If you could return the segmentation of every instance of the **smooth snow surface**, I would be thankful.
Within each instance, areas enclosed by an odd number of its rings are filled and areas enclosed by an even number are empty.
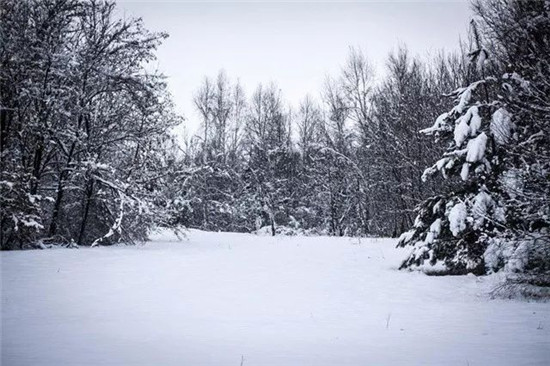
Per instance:
[[[496,277],[435,277],[395,270],[408,251],[394,249],[396,240],[311,237],[259,237],[254,235],[192,232],[182,241],[163,233],[145,246],[9,252],[2,252],[2,365],[194,365],[297,365],[484,365],[550,365],[550,304],[516,301],[490,300],[485,294],[494,284]]]

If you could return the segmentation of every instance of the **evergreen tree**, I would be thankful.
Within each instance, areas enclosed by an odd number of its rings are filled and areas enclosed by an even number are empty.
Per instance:
[[[412,230],[402,235],[398,246],[413,245],[415,249],[401,267],[420,265],[426,261],[432,264],[442,261],[451,273],[496,271],[507,265],[509,269],[524,270],[533,265],[532,254],[538,248],[548,246],[548,164],[547,115],[539,109],[548,104],[548,69],[549,31],[548,2],[538,1],[528,2],[520,1],[504,2],[496,0],[476,3],[475,8],[481,28],[472,23],[473,49],[470,54],[472,65],[472,75],[478,75],[479,79],[451,93],[457,104],[448,112],[439,116],[433,126],[422,131],[427,134],[434,134],[448,145],[447,151],[442,158],[425,171],[423,179],[439,171],[445,177],[460,176],[462,183],[451,192],[430,198],[422,204]],[[547,269],[548,257],[547,253],[534,262]],[[526,185],[525,176],[531,181]]]

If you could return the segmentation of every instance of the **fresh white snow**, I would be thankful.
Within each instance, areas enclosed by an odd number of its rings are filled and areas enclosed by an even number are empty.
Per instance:
[[[473,204],[471,209],[474,223],[473,227],[477,230],[481,229],[489,215],[488,211],[494,206],[494,202],[491,196],[484,190],[482,190],[475,196]]]
[[[461,147],[463,143],[468,137],[477,135],[477,133],[481,126],[481,118],[479,115],[478,106],[473,106],[468,109],[465,115],[461,116],[457,121],[454,132],[454,139],[457,147]]]
[[[467,149],[466,162],[473,163],[481,161],[484,158],[487,141],[487,137],[485,133],[482,133],[476,137],[468,141]]]
[[[469,173],[469,165],[471,165],[467,162],[463,163],[460,175],[462,180],[465,181],[468,179]]]
[[[438,237],[441,231],[441,223],[442,223],[440,218],[438,218],[432,223],[424,241],[424,243],[428,244],[432,244],[434,240]]]
[[[454,139],[457,147],[460,147],[470,134],[470,127],[468,126],[468,122],[464,117],[460,117],[460,121],[456,126],[454,132]]]
[[[490,128],[491,133],[492,133],[497,144],[504,145],[508,143],[510,138],[512,134],[513,125],[511,121],[511,117],[510,113],[503,108],[499,108],[498,110],[493,113]]]
[[[479,114],[478,106],[474,106],[469,109],[470,114],[471,112],[471,117],[469,125],[470,129],[470,135],[472,136],[476,136],[481,127],[482,122],[481,118]]]
[[[419,132],[421,133],[428,134],[428,135],[440,131],[445,128],[445,120],[449,117],[449,113],[445,112],[439,116],[438,117],[432,126],[428,128],[420,130]]]
[[[260,237],[253,235],[191,231],[183,242],[165,233],[143,246],[8,252],[1,253],[2,275],[2,318],[1,361],[5,366],[28,365],[297,365],[550,365],[550,304],[512,300],[491,300],[487,294],[499,277],[431,277],[415,272],[400,271],[396,269],[411,249],[395,249],[396,240],[316,237]]]
[[[457,237],[460,233],[466,229],[467,211],[466,205],[460,201],[452,207],[448,215],[449,224],[451,232],[452,232],[453,236]]]

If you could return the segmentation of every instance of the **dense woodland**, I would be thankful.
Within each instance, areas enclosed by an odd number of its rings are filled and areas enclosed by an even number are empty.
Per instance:
[[[148,32],[139,19],[116,19],[114,3],[69,0],[31,1],[6,0],[0,4],[1,249],[44,247],[49,245],[92,246],[143,240],[157,226],[176,228],[190,227],[216,231],[263,232],[272,235],[399,236],[399,245],[414,248],[402,268],[441,264],[450,273],[485,273],[507,268],[515,271],[543,273],[550,270],[550,1],[475,1],[468,39],[456,44],[457,53],[418,58],[401,46],[388,56],[384,76],[375,75],[366,53],[351,48],[339,75],[329,75],[318,95],[304,96],[298,108],[292,109],[275,83],[259,85],[249,95],[239,83],[222,71],[207,78],[197,87],[193,102],[202,119],[201,131],[180,145],[171,130],[184,120],[176,114],[163,74],[147,71],[158,46],[167,35]]]

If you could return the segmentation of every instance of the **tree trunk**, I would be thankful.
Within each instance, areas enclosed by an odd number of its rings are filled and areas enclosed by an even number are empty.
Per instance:
[[[86,227],[89,210],[91,204],[94,187],[95,180],[91,177],[90,179],[87,186],[85,200],[85,205],[84,209],[83,218],[80,227],[78,239],[77,243],[79,246],[82,245],[83,240]]]
[[[56,234],[57,230],[58,223],[59,213],[64,192],[63,186],[64,182],[64,173],[62,172],[59,177],[56,197],[53,210],[48,232],[50,237],[52,237]]]
[[[59,214],[64,193],[64,183],[68,176],[68,170],[70,166],[72,160],[72,156],[77,142],[73,142],[68,157],[67,162],[64,169],[60,173],[58,181],[57,192],[49,228],[48,232],[51,237],[55,236],[57,232]]]
[[[35,151],[33,163],[33,179],[31,183],[30,192],[31,195],[35,195],[37,193],[41,174],[40,170],[42,163],[42,158],[44,149],[42,140],[40,141],[38,146]]]

